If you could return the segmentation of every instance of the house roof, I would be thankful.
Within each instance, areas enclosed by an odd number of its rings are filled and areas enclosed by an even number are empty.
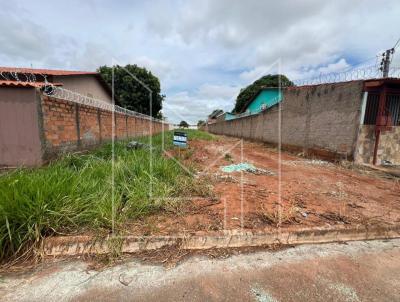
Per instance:
[[[44,69],[27,68],[7,67],[0,67],[0,80],[3,81],[1,78],[1,73],[23,73],[36,75],[57,76],[78,76],[87,75],[96,77],[97,79],[110,96],[112,95],[112,90],[110,86],[106,82],[100,73],[96,72],[88,71],[74,71],[66,70]],[[4,79],[5,80],[2,85],[10,86],[15,85],[13,86],[36,87],[42,87],[44,78],[42,81],[11,81]],[[52,83],[55,85],[62,85],[62,83]],[[14,84],[10,82],[16,82]],[[115,103],[118,103],[117,99]]]
[[[216,118],[224,113],[224,111],[220,109],[217,109],[215,110],[207,117],[211,119]]]
[[[6,67],[0,67],[0,72],[17,73],[26,73],[37,74],[50,75],[57,76],[78,75],[95,75],[99,74],[97,72],[81,71],[58,70],[48,69],[42,69],[26,68]]]
[[[257,97],[263,90],[272,89],[278,89],[280,88],[278,87],[262,86],[264,87],[260,87],[260,88],[256,94],[246,102],[246,103],[239,112],[236,113],[241,113],[245,112],[247,108]],[[279,89],[283,89],[283,87],[282,87]]]
[[[0,81],[0,86],[5,86],[24,87],[35,87],[40,88],[46,85],[45,84],[44,82],[26,82],[20,81],[22,82],[17,81],[1,80]],[[62,83],[52,83],[53,85],[58,86],[62,86]]]

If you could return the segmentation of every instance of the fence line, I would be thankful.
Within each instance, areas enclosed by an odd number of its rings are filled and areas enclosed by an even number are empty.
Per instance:
[[[316,85],[323,84],[351,81],[355,80],[359,80],[378,79],[383,78],[381,71],[376,67],[372,66],[370,67],[366,67],[355,69],[348,70],[341,72],[322,74],[316,77],[305,79],[301,79],[293,81],[296,86]],[[389,71],[389,77],[394,78],[400,78],[400,67],[391,67]]]
[[[56,86],[51,83],[46,83],[44,86],[43,93],[48,96],[59,99],[66,100],[76,103],[80,104],[94,107],[114,112],[125,114],[132,116],[141,118],[166,124],[170,124],[168,122],[137,112],[115,105],[106,102],[102,100],[86,96],[76,92],[60,87]]]
[[[15,81],[23,83],[43,82],[43,93],[48,96],[98,108],[141,118],[166,124],[170,124],[165,121],[151,117],[151,116],[134,111],[115,105],[106,102],[106,101],[82,95],[82,94],[57,86],[47,80],[47,74],[36,74],[28,72],[17,71],[6,71],[0,72],[0,79],[2,78],[8,81]],[[358,80],[377,79],[381,79],[382,77],[381,71],[376,66],[370,66],[356,69],[352,69],[341,72],[322,74],[316,77],[305,79],[294,80],[293,83],[297,86],[304,86],[325,84]],[[389,70],[389,77],[396,78],[400,78],[400,67],[391,67]],[[250,115],[245,112],[240,115],[240,117]],[[41,77],[41,81],[38,79]]]
[[[50,97],[66,100],[71,102],[94,107],[101,109],[124,114],[166,124],[170,124],[168,122],[134,111],[115,105],[109,103],[103,100],[98,99],[86,96],[74,91],[69,90],[55,85],[47,80],[47,75],[43,74],[36,74],[28,72],[21,72],[17,70],[15,71],[4,71],[0,72],[0,79],[3,79],[7,81],[14,81],[22,83],[43,83],[42,90],[43,94]]]

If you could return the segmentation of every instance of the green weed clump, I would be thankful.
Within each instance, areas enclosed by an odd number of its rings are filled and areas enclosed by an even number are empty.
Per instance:
[[[140,141],[147,144],[152,143],[152,148],[145,148],[137,150],[127,150],[125,141],[105,145],[96,150],[86,154],[68,154],[44,167],[33,169],[17,169],[0,176],[0,261],[30,253],[40,242],[43,237],[55,234],[77,234],[87,232],[102,234],[110,233],[113,223],[117,232],[123,229],[125,221],[135,219],[163,209],[166,199],[192,193],[208,192],[199,188],[197,181],[181,168],[177,162],[162,155],[162,149],[172,147],[172,132],[167,132],[163,138],[161,134],[150,137],[141,137]],[[214,139],[210,134],[193,130],[186,130],[190,139]],[[194,187],[195,192],[190,192],[189,187]]]

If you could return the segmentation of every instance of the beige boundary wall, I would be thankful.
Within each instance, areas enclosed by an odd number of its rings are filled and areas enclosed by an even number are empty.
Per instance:
[[[320,157],[330,159],[340,158],[353,159],[359,130],[363,95],[363,81],[354,81],[350,82],[288,88],[283,90],[283,100],[280,104],[281,112],[279,116],[279,106],[276,105],[259,114],[208,125],[208,132],[277,144],[279,140],[279,128],[281,135],[281,142],[284,149],[302,152],[309,155],[313,154]]]

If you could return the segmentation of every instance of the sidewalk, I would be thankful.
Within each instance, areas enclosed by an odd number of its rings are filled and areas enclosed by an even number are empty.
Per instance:
[[[90,270],[87,263],[75,260],[43,265],[37,268],[35,272],[16,275],[3,276],[0,288],[2,294],[1,301],[142,301],[325,301],[397,301],[400,296],[400,239],[384,241],[353,242],[346,244],[307,245],[276,252],[261,252],[235,255],[225,259],[216,259],[200,257],[192,258],[171,269],[160,266],[139,264],[136,260],[99,271]]]

